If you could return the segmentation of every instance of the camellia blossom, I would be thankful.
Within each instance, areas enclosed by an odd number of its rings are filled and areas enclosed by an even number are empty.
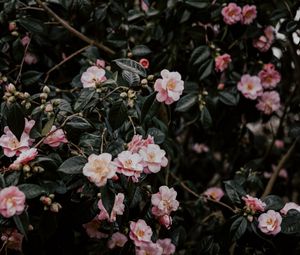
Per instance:
[[[279,72],[275,70],[275,66],[274,65],[270,63],[271,64],[266,64],[264,65],[262,70],[258,73],[258,75],[261,81],[261,83],[264,89],[270,89],[275,88],[278,83],[280,82],[281,78],[281,76]]]
[[[88,161],[83,168],[83,174],[92,182],[97,186],[99,187],[103,186],[107,183],[107,179],[112,179],[115,175],[115,169],[111,162],[112,158],[112,155],[108,153],[103,153],[99,155],[92,154],[88,157]]]
[[[258,218],[258,228],[264,233],[268,235],[274,235],[278,234],[281,230],[281,226],[282,218],[280,214],[281,213],[276,212],[273,210],[268,210],[268,212],[266,213],[261,214]]]
[[[3,149],[4,155],[8,157],[12,157],[16,155],[18,156],[23,151],[28,150],[30,146],[33,142],[34,140],[30,138],[29,134],[31,130],[35,123],[35,121],[34,120],[28,121],[25,117],[25,126],[22,134],[19,141],[17,138],[11,131],[7,125],[4,129],[4,133],[0,138],[0,145]]]
[[[29,65],[36,64],[38,61],[37,56],[35,54],[28,52],[27,51],[24,58],[24,62]]]
[[[0,192],[0,213],[3,217],[7,218],[11,217],[15,215],[19,215],[24,211],[25,205],[25,194],[21,191],[20,191],[18,187],[14,186],[10,186],[10,187],[3,188]]]
[[[47,135],[43,142],[43,143],[48,145],[52,147],[57,147],[62,143],[68,143],[68,141],[65,136],[64,131],[61,129],[57,129],[57,127],[53,125],[49,133],[51,134]]]
[[[93,219],[93,220],[89,222],[82,225],[86,231],[87,234],[90,238],[94,238],[98,239],[107,238],[108,236],[108,235],[99,231],[99,228],[101,224],[100,220],[99,220],[96,218]]]
[[[162,247],[163,250],[162,255],[170,255],[175,253],[176,248],[174,244],[172,243],[170,238],[167,238],[163,239],[159,239],[157,240],[157,244],[161,247]]]
[[[101,220],[106,220],[106,219],[112,222],[116,221],[116,216],[119,215],[123,215],[125,209],[124,200],[125,197],[123,193],[118,193],[115,198],[114,204],[111,213],[109,217],[109,215],[103,204],[101,198],[98,203],[98,207],[100,210],[100,214],[98,215],[98,219]]]
[[[117,166],[116,171],[119,173],[126,175],[124,176],[132,177],[133,181],[137,182],[143,170],[142,159],[140,155],[136,153],[132,153],[131,151],[124,151],[120,153],[119,153],[117,158],[114,161],[116,168]]]
[[[7,229],[1,233],[1,241],[5,242],[7,248],[12,250],[21,251],[22,249],[22,243],[24,236],[15,229]]]
[[[251,196],[249,195],[245,195],[247,196],[241,198],[244,200],[247,211],[248,210],[252,213],[259,212],[263,212],[265,210],[266,204],[259,199]]]
[[[138,247],[136,247],[136,255],[162,255],[163,253],[163,249],[159,244],[151,242],[147,242],[149,243],[144,243],[142,244]]]
[[[31,149],[23,151],[21,153],[18,157],[9,167],[9,168],[14,169],[19,169],[20,166],[26,164],[31,161],[35,159],[38,154],[38,152],[36,148],[31,148]]]
[[[204,195],[217,201],[219,201],[224,195],[224,193],[222,189],[218,187],[213,187],[209,188],[203,193]]]
[[[279,92],[273,91],[266,91],[268,92],[264,92],[260,98],[259,96],[258,102],[256,106],[257,109],[268,115],[269,115],[276,111],[280,108],[280,97],[278,93]]]
[[[206,145],[202,143],[196,143],[192,146],[192,150],[197,153],[199,154],[208,152],[209,151],[209,147]]]
[[[113,234],[109,240],[108,239],[107,245],[109,249],[114,249],[116,247],[123,247],[128,240],[128,238],[123,234],[119,232],[117,232]]]
[[[128,150],[132,152],[133,153],[138,153],[140,149],[144,148],[142,147],[147,147],[147,145],[152,144],[154,144],[154,138],[150,135],[145,139],[140,135],[134,135],[131,141],[127,144],[128,148]]]
[[[158,216],[158,217],[166,215],[170,215],[171,213],[172,212],[177,210],[179,206],[179,202],[176,200],[177,192],[173,189],[175,188],[170,188],[166,186],[161,186],[158,193],[154,194],[152,194],[151,198],[151,202],[153,206],[152,211],[153,215]]]
[[[180,97],[182,94],[184,87],[184,83],[182,79],[181,81],[181,75],[177,72],[171,72],[165,69],[161,71],[162,80],[160,78],[156,80],[154,85],[154,89],[158,92],[156,96],[157,101],[162,102],[163,102],[168,105],[172,104],[173,102],[178,101]]]
[[[147,225],[145,221],[141,219],[140,219],[136,222],[130,222],[130,231],[129,236],[131,240],[133,240],[136,246],[140,246],[144,243],[151,242],[151,238],[153,233],[151,227]]]
[[[215,70],[219,72],[223,72],[226,68],[227,69],[232,60],[231,61],[231,56],[228,54],[222,54],[224,55],[217,56],[215,59]]]
[[[253,46],[259,50],[259,51],[264,52],[268,51],[270,48],[273,42],[275,37],[274,36],[274,28],[271,26],[269,26],[264,29],[264,35],[261,35],[258,39],[254,39],[253,42]]]
[[[160,149],[159,145],[154,144],[150,144],[146,146],[148,147],[143,147],[139,152],[139,154],[142,158],[144,164],[146,168],[143,170],[147,173],[156,173],[160,171],[162,167],[166,167],[168,163],[168,159],[165,156],[166,152],[164,150]]]
[[[242,18],[241,20],[242,24],[243,24],[247,25],[252,23],[257,16],[257,10],[255,5],[245,5],[242,10]]]
[[[96,85],[100,84],[108,79],[105,76],[105,70],[102,68],[97,67],[99,66],[91,66],[83,73],[81,77],[81,81],[83,85],[84,88],[89,87],[96,87]]]
[[[158,217],[157,218],[158,221],[160,225],[164,226],[166,229],[170,229],[173,221],[172,222],[172,217],[166,214],[167,215],[165,215]]]
[[[149,68],[149,60],[144,58],[142,58],[141,60],[140,58],[139,64],[140,64],[145,68],[147,68],[145,69]]]
[[[260,80],[260,78],[256,76],[251,76],[248,74],[246,74],[242,76],[240,82],[239,82],[237,87],[238,89],[245,97],[249,99],[254,100],[259,96],[262,94],[262,86]]]
[[[293,209],[298,211],[299,213],[300,211],[300,206],[297,204],[293,202],[289,202],[287,203],[286,203],[284,207],[280,210],[280,214],[281,212],[284,216],[285,215],[289,212],[288,211]]]
[[[241,8],[234,3],[229,3],[227,6],[222,9],[221,14],[222,12],[224,22],[229,25],[232,25],[240,21],[242,18],[241,12]]]

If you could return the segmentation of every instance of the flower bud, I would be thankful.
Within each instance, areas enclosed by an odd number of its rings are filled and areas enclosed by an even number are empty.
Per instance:
[[[42,93],[41,92],[40,97],[42,100],[46,100],[48,98],[48,94],[46,93]]]
[[[48,86],[44,86],[43,91],[44,93],[49,94],[50,92],[50,88]]]
[[[154,75],[148,75],[147,79],[148,81],[152,81],[154,79]]]
[[[142,85],[147,85],[148,81],[147,79],[142,79],[141,82]]]
[[[132,58],[133,56],[132,52],[128,52],[127,55],[128,58]]]
[[[23,94],[25,99],[28,99],[30,96],[31,95],[27,92],[26,92]]]
[[[31,167],[27,164],[23,166],[23,171],[26,172],[30,172],[31,168]]]
[[[31,108],[31,103],[29,102],[28,101],[25,105],[25,107],[27,110]]]
[[[136,93],[136,92],[132,90],[128,90],[128,94],[127,92],[128,98],[131,98],[135,97]]]
[[[50,205],[50,209],[51,211],[56,213],[59,212],[59,211],[62,207],[59,203],[55,202]]]
[[[12,96],[8,98],[7,101],[9,103],[14,103],[16,100],[14,96]]]
[[[16,22],[12,21],[13,22],[9,22],[9,26],[8,27],[9,31],[11,31],[15,30],[17,26]]]
[[[6,86],[6,91],[12,93],[13,95],[16,91],[16,87],[11,83]]]
[[[16,31],[12,31],[11,34],[13,36],[17,36],[15,37],[19,36],[19,33]]]
[[[120,97],[122,98],[126,98],[127,97],[127,93],[126,92],[122,92],[121,94],[120,92]]]

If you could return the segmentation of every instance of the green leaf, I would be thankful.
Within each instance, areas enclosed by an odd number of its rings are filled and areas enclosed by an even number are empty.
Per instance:
[[[211,55],[210,48],[207,46],[205,44],[194,49],[192,53],[189,61],[191,65],[199,65],[209,58]]]
[[[150,54],[151,52],[151,51],[148,46],[142,45],[139,45],[135,46],[132,50],[132,52],[133,56],[138,57],[142,57]]]
[[[184,96],[180,98],[180,99],[177,103],[175,111],[180,112],[185,112],[187,111],[198,102],[198,95],[196,94],[188,94]]]
[[[212,59],[208,59],[208,60],[204,62],[200,68],[198,70],[198,74],[199,72],[200,76],[199,80],[202,80],[206,78],[213,72],[214,60]]]
[[[108,119],[109,123],[113,130],[115,130],[121,126],[127,118],[127,108],[122,101],[121,101],[114,103],[111,108],[108,115]]]
[[[156,95],[156,94],[154,91],[153,93],[146,97],[146,98],[142,106],[141,113],[141,121],[142,123],[148,113],[150,109],[154,102]]]
[[[164,133],[160,130],[156,128],[152,128],[148,129],[147,135],[149,135],[153,136],[156,144],[162,144],[164,141],[166,137]]]
[[[283,200],[279,197],[275,195],[269,195],[262,199],[262,201],[267,204],[266,205],[265,211],[269,210],[273,210],[277,211],[281,210],[284,206],[284,204]]]
[[[210,4],[210,3],[206,1],[194,0],[186,0],[185,3],[186,5],[200,9],[202,9],[207,8]]]
[[[67,128],[69,128],[79,130],[83,132],[83,131],[87,131],[92,129],[93,127],[86,119],[78,116],[73,116],[71,120],[67,122],[66,127]]]
[[[114,191],[110,188],[110,184],[109,186],[108,184],[101,188],[101,198],[103,205],[107,211],[110,216],[114,203],[115,199],[115,195]]]
[[[296,211],[298,210],[290,209],[285,217],[283,217],[281,225],[281,233],[289,235],[290,234],[299,234],[300,232],[300,212]]]
[[[131,201],[129,207],[132,208],[136,207],[143,199],[143,194],[142,189],[138,186],[134,189],[133,190],[130,195],[130,200],[128,201]]]
[[[22,184],[17,187],[25,194],[27,200],[28,199],[32,199],[39,196],[44,193],[46,192],[43,188],[38,185],[34,184]]]
[[[43,128],[42,131],[42,135],[45,136],[49,133],[53,125],[55,118],[56,117],[51,117],[47,122]]]
[[[208,107],[204,107],[201,112],[201,118],[200,118],[203,128],[206,129],[212,126],[212,118],[207,108]]]
[[[296,21],[292,20],[290,21],[286,24],[286,25],[285,29],[287,33],[292,33],[297,30],[297,29],[299,26],[299,21]]]
[[[235,241],[241,238],[241,237],[245,232],[247,228],[247,219],[244,217],[242,216],[238,218],[232,223],[230,230],[231,235],[232,233],[232,239]]]
[[[221,102],[227,105],[234,106],[238,104],[239,98],[240,97],[236,96],[233,94],[229,92],[224,91],[220,91],[222,92],[219,92],[219,98]]]
[[[44,26],[42,24],[41,20],[36,19],[29,17],[23,17],[25,18],[21,18],[18,20],[20,25],[24,27],[24,28],[30,32],[31,32],[35,33],[40,34],[44,33]]]
[[[137,73],[139,75],[143,77],[146,77],[147,75],[146,69],[141,65],[137,62],[133,60],[129,59],[119,59],[112,61],[121,68],[121,69],[133,72],[133,73]]]
[[[138,86],[140,83],[140,79],[139,75],[133,72],[125,70],[123,70],[122,73],[122,78],[127,82],[129,86]]]
[[[43,73],[36,71],[28,71],[24,73],[21,76],[21,80],[23,83],[23,84],[28,86],[34,84],[36,84],[40,79],[43,75]]]
[[[78,174],[82,173],[82,170],[84,166],[87,162],[87,159],[81,156],[75,156],[73,157],[68,159],[62,163],[58,169],[58,171],[68,174]]]
[[[29,218],[27,213],[25,212],[24,212],[20,215],[14,215],[13,218],[15,224],[17,228],[20,232],[20,233],[24,235],[25,239],[27,239],[27,235],[29,224]]]
[[[25,125],[25,117],[23,111],[21,107],[18,103],[15,103],[7,105],[7,124],[12,133],[16,136],[19,141],[23,132]]]
[[[81,92],[78,99],[77,100],[74,106],[74,110],[77,112],[82,110],[88,104],[95,94],[96,93],[95,89],[87,88],[83,88]]]
[[[241,203],[241,201],[240,197],[241,197],[247,194],[246,193],[242,187],[237,181],[234,180],[224,181],[225,186],[225,190],[227,195],[232,202],[235,203]]]

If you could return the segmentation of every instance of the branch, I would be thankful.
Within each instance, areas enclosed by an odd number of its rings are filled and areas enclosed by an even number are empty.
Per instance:
[[[262,196],[262,198],[263,198],[270,194],[274,185],[278,175],[280,171],[284,165],[291,155],[298,141],[298,137],[293,143],[289,149],[283,157],[282,157],[273,173],[268,183]]]
[[[55,13],[44,3],[40,0],[36,0],[37,3],[47,12],[64,27],[70,32],[82,40],[86,42],[91,45],[93,45],[97,47],[110,55],[114,55],[115,53],[115,51],[104,45],[103,44],[93,40],[89,38],[83,34],[78,31],[67,23],[66,21],[61,18]]]

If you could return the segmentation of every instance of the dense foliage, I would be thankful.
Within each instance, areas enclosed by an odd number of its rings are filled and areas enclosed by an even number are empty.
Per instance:
[[[248,0],[242,1],[176,0],[155,1],[149,0],[1,0],[0,6],[0,95],[2,99],[0,117],[0,254],[153,254],[158,255],[181,254],[287,254],[300,254],[299,160],[300,111],[300,73],[299,24],[300,2],[296,0],[273,1]]]

